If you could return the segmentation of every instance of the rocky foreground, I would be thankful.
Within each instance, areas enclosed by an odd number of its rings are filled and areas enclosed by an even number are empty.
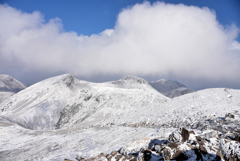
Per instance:
[[[87,160],[99,160],[118,161],[122,160],[131,161],[170,160],[209,160],[213,161],[224,160],[229,160],[236,161],[240,160],[240,132],[234,131],[229,131],[228,133],[224,134],[218,131],[210,130],[205,132],[195,131],[189,131],[183,127],[171,133],[167,140],[161,140],[157,138],[153,139],[146,137],[140,140],[132,142],[123,147],[118,151],[114,151],[108,154],[101,154],[95,157],[88,158],[76,157],[76,160],[82,161]],[[65,161],[69,161],[67,158]]]

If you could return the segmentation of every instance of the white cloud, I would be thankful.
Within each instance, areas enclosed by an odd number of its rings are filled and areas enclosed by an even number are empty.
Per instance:
[[[201,8],[192,6],[178,5],[159,3],[151,4],[146,2],[122,10],[117,19],[114,29],[107,29],[101,33],[89,36],[79,35],[74,32],[64,32],[61,20],[55,18],[46,23],[40,12],[35,12],[31,14],[19,11],[6,5],[0,5],[0,67],[5,67],[14,64],[18,66],[20,70],[35,71],[44,71],[51,73],[62,71],[85,77],[100,74],[129,74],[145,76],[152,75],[173,75],[180,78],[213,80],[225,79],[236,83],[240,78],[240,55],[239,42],[234,40],[238,36],[239,30],[235,25],[225,28],[217,21],[215,13],[207,8]]]

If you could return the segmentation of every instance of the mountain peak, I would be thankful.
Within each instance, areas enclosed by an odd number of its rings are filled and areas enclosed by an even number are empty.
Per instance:
[[[170,87],[176,87],[174,88],[179,87],[186,87],[186,86],[176,81],[164,79],[161,79],[155,82],[153,81],[150,83],[156,83],[160,84],[158,83],[165,85],[166,86],[170,86],[168,87],[172,86]]]
[[[0,91],[16,92],[17,92],[25,88],[26,88],[26,86],[14,78],[8,75],[1,74],[0,77]]]
[[[188,88],[184,85],[176,81],[164,79],[161,79],[155,82],[154,81],[150,82],[150,85],[154,88],[159,92],[166,96],[171,98],[183,95],[189,93],[193,92],[193,90]]]
[[[130,75],[126,75],[128,76],[124,76],[121,80],[128,81],[134,81],[141,84],[148,84],[148,81],[145,80],[139,77],[134,76]]]
[[[128,76],[124,76],[122,79],[115,81],[108,82],[110,83],[117,86],[119,88],[135,89],[146,89],[153,88],[149,85],[148,81],[145,80],[141,78],[135,76],[127,75]]]

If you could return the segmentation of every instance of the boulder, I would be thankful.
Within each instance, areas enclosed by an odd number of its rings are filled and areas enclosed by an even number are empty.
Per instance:
[[[149,161],[151,158],[152,153],[151,150],[147,149],[143,152],[144,156],[143,154],[144,158],[144,161]]]
[[[189,138],[189,134],[188,130],[182,127],[183,128],[180,128],[175,131],[171,134],[169,136],[169,141],[172,142],[184,142],[188,140]]]
[[[229,113],[228,112],[225,116],[225,118],[230,118],[234,119],[235,116],[233,114]]]

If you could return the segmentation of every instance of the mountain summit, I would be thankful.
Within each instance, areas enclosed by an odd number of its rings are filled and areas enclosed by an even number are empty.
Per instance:
[[[8,75],[0,75],[0,91],[9,92],[18,92],[23,89],[27,87],[26,86],[17,80],[12,77]]]
[[[186,87],[186,86],[176,81],[170,80],[162,79],[157,81],[153,82],[155,81],[150,82],[150,85],[154,88],[159,92],[168,97],[172,98],[176,97],[193,92],[195,91],[191,89]]]
[[[9,97],[25,88],[26,88],[25,85],[20,82],[12,77],[8,75],[0,75],[0,103]]]

